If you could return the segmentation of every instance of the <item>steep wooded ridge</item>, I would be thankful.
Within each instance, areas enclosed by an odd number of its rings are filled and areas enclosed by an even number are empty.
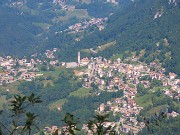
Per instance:
[[[43,52],[45,48],[46,49],[52,48],[56,46],[63,48],[69,43],[73,42],[73,34],[61,33],[61,31],[65,30],[70,26],[81,21],[90,19],[94,17],[99,17],[108,16],[112,11],[113,13],[118,6],[114,6],[113,4],[106,3],[102,0],[91,2],[91,0],[83,1],[82,2],[74,0],[70,0],[66,1],[62,0],[19,0],[0,0],[0,19],[1,17],[0,24],[1,25],[0,32],[0,46],[1,44],[0,52],[7,54],[12,54],[17,56],[21,56],[26,55],[38,50]],[[59,36],[54,34],[59,32]]]
[[[32,48],[37,46],[38,44],[38,40],[36,36],[38,34],[43,31],[40,28],[34,25],[33,26],[33,22],[43,22],[46,20],[44,19],[40,15],[38,16],[33,16],[25,12],[23,12],[20,10],[8,6],[8,1],[1,1],[0,6],[0,19],[1,17],[0,24],[0,48],[0,52],[3,53],[10,55],[11,54],[18,56],[21,56],[26,54],[31,53]]]
[[[173,71],[180,75],[180,53],[179,55],[180,49],[180,39],[178,38],[180,35],[180,20],[179,15],[180,17],[180,4],[179,0],[173,2],[170,0],[150,0],[146,1],[142,0],[138,0],[133,2],[134,3],[111,16],[108,22],[108,26],[102,31],[98,31],[87,37],[81,42],[76,45],[79,46],[89,48],[93,46],[95,47],[111,41],[116,41],[116,45],[110,47],[103,51],[97,55],[102,55],[109,58],[112,54],[121,53],[126,50],[136,51],[137,52],[143,49],[147,50],[146,51],[143,60],[150,62],[158,58],[169,71]],[[164,56],[168,53],[170,54],[170,58],[168,59]]]
[[[37,32],[41,29],[39,29],[31,24],[31,22],[29,22],[30,18],[31,17],[25,16],[23,17],[19,15],[17,15],[18,12],[14,10],[10,9],[0,8],[0,19],[1,17],[0,24],[1,28],[0,29],[0,52],[12,54],[16,54],[20,52],[29,51],[27,50],[33,43],[35,46],[36,42],[34,39],[33,35],[37,34]],[[24,23],[23,24],[20,22],[24,21]],[[13,51],[12,49],[13,47]]]

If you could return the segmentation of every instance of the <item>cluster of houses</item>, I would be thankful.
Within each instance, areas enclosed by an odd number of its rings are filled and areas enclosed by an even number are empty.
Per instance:
[[[123,79],[124,77],[127,81],[127,83],[131,83],[132,81],[133,85],[135,85],[139,83],[139,82],[138,78],[141,76],[145,76],[147,71],[150,70],[147,66],[142,64],[138,65],[127,64],[123,63],[120,59],[117,59],[113,64],[111,60],[106,60],[105,58],[99,57],[97,58],[91,59],[91,62],[88,64],[87,69],[87,70],[83,73],[87,75],[87,78],[84,78],[84,87],[90,87],[91,83],[91,82],[95,82],[98,86],[100,90],[107,91],[115,91],[119,89],[123,89],[125,87]]]
[[[106,103],[102,103],[97,110],[101,113],[106,113],[111,111],[115,115],[119,112],[122,116],[119,121],[121,124],[120,130],[127,133],[131,131],[135,134],[139,132],[144,126],[144,123],[138,122],[136,117],[143,108],[137,105],[134,99],[137,93],[137,87],[136,89],[137,84],[143,84],[145,88],[149,88],[151,85],[151,81],[141,79],[147,75],[150,79],[156,79],[162,81],[162,87],[164,88],[165,94],[173,98],[179,100],[180,96],[180,79],[176,79],[176,74],[171,72],[167,75],[165,75],[165,68],[162,68],[160,64],[153,62],[148,65],[144,63],[139,62],[137,58],[133,57],[127,59],[133,62],[136,61],[136,64],[129,64],[122,62],[120,58],[113,62],[111,60],[107,60],[101,57],[91,58],[87,65],[87,69],[83,73],[79,72],[84,75],[83,82],[83,87],[88,88],[92,86],[91,84],[92,82],[96,84],[99,90],[99,91],[116,92],[119,90],[123,90],[124,96],[121,98],[117,98],[113,101],[109,101],[105,104]],[[173,116],[180,115],[173,111]],[[155,71],[150,68],[157,67]]]
[[[107,22],[107,17],[105,18],[93,18],[88,21],[86,21],[74,24],[74,25],[69,26],[69,28],[64,31],[71,31],[80,32],[78,31],[83,30],[89,28],[91,26],[95,26],[99,28],[99,30],[100,30],[104,29],[105,25],[104,27],[106,20]]]
[[[77,75],[82,76],[83,83],[83,87],[88,88],[93,87],[92,83],[96,84],[99,93],[104,91],[108,92],[112,92],[123,91],[123,97],[114,99],[105,103],[100,104],[99,108],[96,111],[100,113],[104,113],[113,112],[114,117],[120,113],[121,117],[117,122],[108,122],[104,124],[107,125],[111,124],[115,126],[119,125],[117,130],[127,133],[132,132],[136,134],[145,126],[144,123],[137,120],[137,116],[143,108],[136,104],[134,99],[137,93],[137,85],[140,84],[144,85],[145,88],[150,88],[152,82],[148,79],[142,79],[145,77],[152,79],[160,80],[162,83],[162,88],[164,92],[167,96],[171,97],[179,101],[180,95],[180,79],[177,79],[175,73],[170,72],[169,75],[165,75],[166,69],[161,67],[161,64],[153,62],[148,65],[144,63],[138,61],[138,57],[133,56],[128,58],[123,61],[119,58],[116,60],[108,60],[104,58],[100,57],[90,58],[80,58],[80,52],[78,52],[78,62],[65,63],[66,68],[71,68],[85,66],[88,68],[76,72]],[[2,70],[0,73],[0,85],[2,85],[20,80],[32,81],[37,76],[43,75],[38,73],[39,69],[34,65],[43,63],[41,60],[36,58],[37,55],[33,55],[29,60],[25,58],[21,59],[16,59],[10,56],[0,57],[0,66]],[[58,50],[55,47],[52,51],[46,50],[45,54],[47,58],[52,59],[48,64],[54,65],[59,61],[55,60],[54,53]],[[173,111],[174,112],[167,114],[170,116],[175,117],[179,115],[178,113]],[[88,128],[84,124],[83,129],[85,130]],[[50,128],[46,130],[49,132],[52,129]],[[55,129],[54,127],[52,133]]]
[[[83,86],[87,88],[91,87],[91,83],[93,82],[98,86],[99,90],[113,92],[111,91],[124,90],[127,86],[126,84],[132,84],[131,87],[131,91],[135,91],[135,88],[137,84],[143,84],[145,88],[149,88],[151,86],[151,82],[150,80],[142,79],[141,78],[145,77],[145,76],[151,79],[156,79],[161,81],[162,82],[162,86],[165,93],[165,94],[178,100],[179,100],[180,96],[180,79],[176,79],[176,74],[171,72],[167,75],[169,76],[165,75],[165,68],[163,68],[158,64],[154,62],[150,63],[150,65],[146,65],[145,63],[138,62],[137,58],[128,58],[132,60],[130,61],[136,61],[137,63],[135,64],[136,65],[123,63],[120,59],[117,59],[117,61],[113,62],[104,58],[100,57],[96,58],[91,59],[87,65],[87,70],[84,71],[84,75],[86,75],[86,76],[83,81]],[[152,67],[156,67],[155,71],[151,70]],[[127,81],[125,85],[124,81]],[[135,95],[130,95],[133,96]]]
[[[38,54],[37,53],[32,55],[30,59],[24,58],[23,59],[13,58],[12,56],[0,57],[0,69],[2,70],[0,73],[0,85],[4,85],[7,84],[12,83],[18,80],[23,80],[30,81],[34,80],[36,76],[40,76],[44,75],[40,73],[38,68],[37,65],[40,64],[47,63],[47,65],[53,65],[51,66],[59,65],[59,61],[57,60],[56,59],[54,55],[56,54],[54,53],[58,51],[58,49],[56,48],[51,49],[53,50],[46,50],[45,54],[45,58],[48,59],[49,59],[49,61],[45,60],[42,60],[38,58]]]
[[[166,95],[179,101],[180,99],[180,79],[174,79],[174,80],[167,82],[165,82],[165,86],[166,85],[172,86],[171,87],[170,91],[169,89],[164,89],[164,94],[166,94]]]
[[[10,6],[11,7],[22,7],[25,3],[25,1],[21,0],[20,1],[16,1],[11,3]]]
[[[154,20],[161,17],[163,15],[164,11],[163,10],[163,6],[160,11],[156,12],[156,14],[154,16],[153,20]],[[169,4],[173,4],[175,7],[177,4],[176,0],[169,0],[168,4],[169,2]]]
[[[118,4],[118,0],[107,0],[108,3],[117,4]]]
[[[121,114],[121,115],[120,119],[116,122],[111,122],[115,124],[115,125],[119,125],[118,130],[119,130],[126,133],[130,132],[130,131],[134,133],[135,134],[137,134],[141,129],[145,127],[144,123],[143,122],[139,122],[136,117],[143,108],[137,105],[135,101],[134,101],[132,97],[129,97],[129,94],[126,95],[126,92],[124,92],[124,96],[121,98],[116,98],[112,101],[107,101],[107,103],[105,104],[103,103],[99,106],[98,111],[100,113],[106,113],[113,112],[113,115],[116,116],[117,114]]]
[[[168,4],[169,3],[170,4],[174,4],[176,6],[177,5],[177,1],[175,0],[169,0]]]
[[[138,122],[136,117],[143,108],[137,105],[134,99],[137,92],[136,85],[141,82],[138,79],[142,73],[144,75],[146,71],[147,71],[151,69],[147,66],[142,64],[138,65],[124,64],[120,59],[116,59],[118,60],[114,62],[107,60],[101,57],[97,57],[99,58],[91,59],[91,61],[88,65],[88,69],[83,73],[87,75],[84,79],[84,83],[83,86],[87,88],[87,87],[91,87],[91,83],[93,82],[97,85],[99,90],[103,91],[112,92],[117,92],[118,90],[122,90],[124,94],[125,95],[121,98],[116,98],[112,101],[108,101],[107,104],[103,103],[99,106],[98,111],[100,113],[106,113],[113,112],[114,115],[118,114],[118,113],[122,115],[121,119],[117,122],[113,122],[114,125],[121,125],[118,129],[122,131],[127,133],[131,131],[135,134],[136,134],[145,126],[143,122]],[[125,79],[124,81],[123,77],[124,75]]]
[[[32,81],[36,76],[40,76],[43,74],[39,73],[38,74],[39,70],[38,67],[35,65],[39,64],[43,64],[43,62],[45,62],[49,64],[54,66],[60,63],[59,62],[59,61],[55,59],[54,53],[57,51],[57,48],[53,48],[53,50],[46,50],[45,54],[46,58],[50,59],[50,61],[48,62],[45,60],[43,61],[37,58],[38,55],[36,54],[31,55],[31,58],[29,59],[25,58],[21,59],[10,57],[12,56],[0,57],[0,70],[1,68],[0,77],[0,85],[3,85],[15,82],[15,81],[20,80]]]
[[[163,10],[159,11],[154,15],[153,21],[154,20],[161,17],[163,14]]]
[[[15,79],[14,79],[13,75],[16,75],[17,73],[17,71],[11,68],[16,64],[14,63],[16,63],[14,59],[12,58],[10,57],[12,56],[7,56],[6,58],[0,57],[0,65],[1,69],[0,78],[0,85],[4,85],[8,83],[14,82]],[[5,69],[5,73],[4,71]]]
[[[67,0],[53,0],[53,2],[51,3],[56,4],[65,4]]]
[[[138,132],[142,130],[145,126],[144,122],[140,122],[136,119],[143,107],[138,106],[134,99],[137,93],[137,85],[140,84],[144,85],[145,88],[150,88],[151,84],[151,80],[155,79],[161,81],[163,90],[166,95],[179,100],[180,94],[179,95],[180,89],[180,79],[176,79],[176,74],[171,72],[167,75],[165,75],[166,69],[161,67],[161,64],[153,62],[148,65],[144,63],[138,61],[139,57],[132,56],[128,58],[123,61],[119,58],[116,60],[108,60],[104,58],[100,57],[92,58],[80,58],[80,52],[78,52],[78,62],[64,63],[67,68],[71,68],[83,66],[86,66],[87,68],[80,70],[75,70],[75,75],[80,76],[84,76],[82,77],[83,83],[83,87],[88,88],[93,87],[92,83],[94,83],[97,87],[99,94],[104,91],[109,92],[114,92],[123,91],[123,97],[118,97],[105,103],[101,103],[98,109],[94,111],[102,114],[112,112],[114,116],[120,115],[120,118],[113,122],[105,122],[104,125],[108,127],[108,125],[114,126],[118,132],[122,132],[126,133],[133,132],[133,134],[138,134]],[[88,128],[86,124],[84,124],[82,129],[90,135],[92,132]],[[173,111],[173,112],[167,114],[170,116],[175,117],[179,115],[178,113]],[[55,130],[50,128],[51,129],[46,131],[51,132]],[[142,79],[147,77],[151,79]]]
[[[58,129],[58,135],[62,134],[61,133],[57,126],[53,126],[51,127],[46,127],[43,129],[43,133],[46,135],[46,134],[51,135],[57,131]]]
[[[72,11],[75,9],[75,6],[70,5],[66,5],[67,0],[53,0],[52,4],[53,3],[54,4],[58,4],[61,8],[65,10]]]
[[[103,18],[91,18],[88,22],[87,20],[85,21],[80,22],[73,25],[69,26],[69,28],[64,30],[64,32],[67,32],[76,33],[80,31],[88,28],[92,26],[96,26],[99,30],[103,30],[105,27],[105,22],[107,21],[107,17]],[[72,5],[67,5],[66,2],[68,1],[64,0],[53,0],[53,2],[52,3],[60,5],[60,7],[64,10],[70,11],[74,11],[76,7]],[[107,1],[113,3],[118,3],[114,0],[109,0],[111,1]],[[75,41],[80,41],[81,38],[76,38]]]
[[[60,4],[61,8],[68,11],[74,11],[75,10],[75,6],[66,5],[62,4]]]
[[[47,63],[45,64],[49,65],[47,64],[51,65],[56,66],[54,65],[59,65],[59,60],[56,59],[55,54],[58,50],[57,48],[53,48],[52,50],[46,50],[44,54],[46,59],[45,60],[41,60],[37,58],[39,55],[36,53],[32,55],[31,56],[31,57],[36,59],[36,63],[39,64]],[[40,54],[41,58],[42,56]]]
[[[51,50],[46,50],[45,54],[47,58],[52,59],[56,58],[55,57],[54,54],[57,50],[57,48],[53,48],[52,52]]]
[[[63,61],[62,66],[65,66],[67,68],[74,68],[82,66],[86,66],[89,62],[90,60],[88,58],[84,58],[82,59],[78,62],[64,62]]]
[[[165,68],[161,68],[160,65],[159,65],[156,63],[152,63],[148,66],[152,67],[156,67],[160,70],[155,71],[151,71],[149,72],[149,76],[153,79],[161,80],[162,82],[162,83],[164,94],[170,97],[179,101],[180,99],[180,79],[176,78],[177,75],[175,73],[171,72],[168,73],[170,74],[166,75],[163,73],[166,71]]]
[[[15,82],[15,81],[20,80],[32,81],[35,77],[35,76],[39,76],[43,74],[38,74],[36,73],[40,70],[34,65],[37,64],[39,62],[37,58],[37,60],[32,59],[28,60],[26,58],[22,59],[17,59],[10,57],[12,56],[8,56],[6,57],[0,57],[0,67],[2,71],[0,73],[0,85],[4,85]]]

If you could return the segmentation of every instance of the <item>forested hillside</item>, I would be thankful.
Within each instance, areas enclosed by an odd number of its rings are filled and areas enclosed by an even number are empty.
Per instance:
[[[119,5],[115,6],[112,4],[106,3],[101,0],[96,1],[92,3],[88,0],[86,2],[82,1],[74,1],[76,0],[64,1],[42,0],[8,0],[6,1],[4,0],[0,2],[0,19],[1,17],[0,24],[1,25],[0,32],[0,46],[1,44],[0,53],[11,54],[18,56],[21,56],[31,54],[36,51],[42,52],[46,49],[52,48],[57,46],[63,50],[66,50],[66,46],[73,43],[75,38],[76,38],[76,34],[70,33],[60,33],[65,30],[70,26],[83,21],[87,21],[95,17],[100,17],[104,16],[107,17],[111,13],[115,12]]]
[[[20,52],[20,51],[23,52],[28,51],[28,50],[30,47],[30,45],[34,45],[34,47],[37,43],[33,36],[39,32],[40,30],[40,29],[32,25],[31,20],[33,18],[26,15],[27,16],[20,16],[20,12],[17,11],[12,9],[6,8],[0,8],[0,19],[1,17],[0,24],[1,28],[0,29],[0,43],[1,47],[0,48],[0,52],[11,54],[16,54]],[[23,21],[24,21],[24,23],[20,23]],[[13,51],[12,49],[13,47]]]
[[[113,55],[113,54],[120,53],[124,52],[125,50],[129,50],[138,52],[143,49],[147,50],[143,59],[148,63],[156,59],[160,60],[163,64],[169,71],[173,71],[180,75],[180,67],[179,45],[180,26],[180,1],[176,0],[176,3],[171,3],[167,0],[152,0],[146,1],[140,0],[135,2],[127,7],[123,8],[109,18],[108,25],[103,31],[98,31],[84,38],[81,42],[77,43],[77,46],[87,48],[96,47],[105,43],[113,41],[116,41],[116,45],[110,47],[103,51],[97,54],[102,56],[109,57]],[[170,58],[166,60],[165,54],[170,53]],[[162,14],[159,16],[156,14]]]
[[[71,1],[66,2],[70,5],[75,5],[76,10],[74,16],[69,16],[73,12],[61,9],[61,7],[51,2],[45,1],[41,3],[38,1],[28,1],[21,7],[9,7],[5,1],[2,1],[1,11],[0,15],[2,19],[0,20],[1,26],[0,42],[1,46],[0,51],[4,53],[19,55],[23,55],[34,52],[33,50],[40,52],[55,47],[60,48],[59,61],[70,61],[75,60],[76,56],[78,50],[86,49],[99,46],[109,42],[113,42],[116,41],[116,45],[107,48],[97,54],[107,57],[114,55],[112,54],[122,53],[126,50],[134,51],[138,53],[143,49],[145,49],[145,54],[142,60],[148,63],[158,59],[167,69],[167,72],[172,71],[180,75],[180,70],[179,41],[180,29],[179,25],[180,19],[180,0],[173,1],[165,0],[156,0],[142,1],[144,0],[128,1],[120,0],[118,5],[109,4],[102,1],[96,1],[88,3]],[[78,22],[89,18],[90,16],[99,17],[108,16],[108,21],[105,29],[100,31],[94,26],[90,27],[86,30],[81,31],[78,33],[73,33],[61,32],[61,31]],[[95,55],[86,53],[85,56],[90,56]],[[80,41],[75,41],[76,38],[80,38]],[[81,18],[83,14],[85,18]]]

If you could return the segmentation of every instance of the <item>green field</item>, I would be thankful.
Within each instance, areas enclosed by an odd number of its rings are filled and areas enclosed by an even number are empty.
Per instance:
[[[3,104],[6,104],[7,103],[6,96],[0,96],[0,110],[4,109],[3,108]]]
[[[9,84],[8,84],[5,86],[0,86],[0,92],[6,92],[8,90],[10,91],[8,93],[12,95],[21,93],[18,91],[18,85],[21,83],[17,81],[16,82]]]
[[[111,59],[112,60],[117,60],[118,58],[122,59],[123,54],[116,54],[112,56]]]
[[[157,100],[161,99],[165,97],[165,95],[160,95],[159,98],[156,94],[152,93],[148,93],[143,96],[137,96],[135,99],[136,102],[139,106],[146,107],[150,105],[153,105],[152,100],[154,96],[156,99]]]
[[[147,95],[136,97],[135,99],[136,103],[142,107],[146,107],[147,106],[152,105],[152,97],[155,95],[151,94],[145,94]]]
[[[61,17],[59,17],[59,20],[62,21],[67,21],[69,19],[73,17],[77,17],[79,19],[89,19],[90,17],[88,14],[87,10],[80,9],[76,9],[72,11],[65,11],[65,16]]]
[[[86,70],[87,69],[86,66],[82,66],[74,68],[74,70],[83,71],[81,70]]]
[[[116,44],[116,41],[112,41],[114,42],[111,42],[98,46],[97,49],[94,50],[97,52],[104,51],[106,49]],[[90,53],[89,54],[93,52],[89,49],[82,49],[81,51],[86,53]]]
[[[91,54],[89,53],[91,53],[90,49],[83,49],[80,51],[87,53]]]
[[[44,78],[45,77],[46,77],[50,75],[53,77],[57,78],[61,72],[69,72],[66,70],[69,70],[61,66],[55,66],[55,71],[41,71],[37,74],[41,74],[42,73]],[[41,70],[41,65],[39,65],[38,68],[39,69]]]
[[[54,109],[58,107],[60,107],[61,108],[64,103],[67,102],[67,99],[59,99],[59,100],[55,102],[50,104],[49,107],[50,109]]]
[[[85,89],[87,88],[81,88],[71,93],[70,94],[69,96],[79,97],[80,98],[90,95],[90,93],[89,93],[91,89],[92,88]],[[64,103],[68,102],[69,101],[65,98],[66,99],[60,99],[57,101],[50,104],[49,105],[50,110],[51,109],[56,109],[54,108],[60,107],[61,108],[62,107]]]
[[[92,88],[85,88],[83,87],[79,89],[69,94],[71,95],[68,96],[81,97],[79,98],[84,97],[90,95],[90,93],[89,93],[91,89]]]
[[[54,85],[52,80],[44,80],[42,81],[44,85],[44,87],[47,87],[48,85],[53,86]]]
[[[161,90],[159,91],[161,91],[166,88],[169,88],[167,87],[159,86],[158,87],[154,87],[154,88],[150,90],[153,92]]]
[[[3,70],[1,66],[0,69],[0,73],[3,73]]]
[[[22,8],[21,6],[21,9],[22,11],[30,13],[32,15],[38,15],[40,13],[36,10],[28,8],[25,4]]]
[[[6,100],[6,93],[8,95],[12,95],[13,98],[13,95],[21,94],[20,93],[18,90],[18,86],[20,83],[18,81],[10,84],[5,85],[7,86],[0,86],[0,91],[1,95],[4,94],[2,95],[4,96],[0,96],[0,110],[4,108],[2,108],[3,106],[3,104],[7,104],[8,100]]]
[[[66,69],[65,67],[59,66],[54,66],[55,70],[53,71],[41,71],[41,65],[38,65],[38,67],[40,70],[40,71],[36,73],[38,74],[43,74],[43,76],[37,77],[36,76],[37,79],[42,77],[43,78],[45,79],[43,81],[42,81],[45,87],[49,84],[52,86],[53,86],[53,80],[59,79],[58,78],[60,74],[60,73],[64,72],[65,73],[69,72],[71,69]],[[49,76],[53,78],[49,80],[46,80],[47,77]]]
[[[91,2],[91,0],[82,0],[82,3],[90,4]]]
[[[112,41],[114,42],[110,42],[105,44],[98,47],[99,48],[94,51],[100,52],[98,51],[102,51],[108,48],[109,47],[110,47],[116,44],[116,41]]]
[[[154,107],[148,111],[148,115],[152,115],[161,111],[162,109],[167,108],[167,105],[162,105],[160,106]]]
[[[34,25],[41,28],[41,29],[45,30],[46,28],[52,26],[50,24],[46,23],[33,23],[33,25]]]

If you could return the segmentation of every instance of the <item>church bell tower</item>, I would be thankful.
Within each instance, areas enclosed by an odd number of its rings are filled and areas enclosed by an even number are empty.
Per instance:
[[[78,50],[78,63],[80,63],[80,52]]]

